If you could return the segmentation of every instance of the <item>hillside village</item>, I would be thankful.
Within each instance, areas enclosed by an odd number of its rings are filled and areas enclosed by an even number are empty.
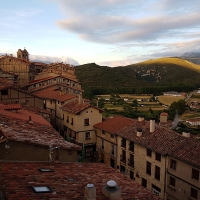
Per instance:
[[[30,61],[28,51],[19,49],[16,57],[9,55],[0,56],[0,160],[0,199],[78,199],[98,200],[115,199],[132,199],[151,200],[155,199],[172,200],[178,199],[185,200],[189,199],[194,200],[200,199],[200,179],[199,175],[200,167],[200,138],[187,132],[179,133],[173,131],[166,112],[161,112],[158,124],[153,117],[149,122],[141,116],[136,119],[118,116],[102,119],[103,110],[90,104],[90,100],[83,98],[84,91],[75,73],[75,67],[62,63],[54,63],[48,64]],[[150,69],[148,72],[136,71],[144,76],[154,75],[157,81],[162,78],[159,73]]]

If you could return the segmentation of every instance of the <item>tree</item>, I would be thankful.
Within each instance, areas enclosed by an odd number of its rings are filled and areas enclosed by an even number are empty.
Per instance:
[[[150,114],[153,114],[153,110],[154,109],[150,108],[149,109]]]
[[[173,102],[169,108],[169,116],[171,119],[174,118],[174,117],[177,111],[179,115],[181,115],[185,112],[186,108],[186,105],[184,100],[180,100],[176,102]]]
[[[138,104],[138,103],[137,99],[134,99],[132,103],[132,106],[136,108],[134,109],[137,110]]]
[[[124,111],[127,112],[131,112],[133,110],[132,106],[128,104],[124,104],[123,107]]]

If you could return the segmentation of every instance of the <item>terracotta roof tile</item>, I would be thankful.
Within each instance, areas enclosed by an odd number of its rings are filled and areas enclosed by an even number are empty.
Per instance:
[[[115,133],[125,127],[135,122],[134,121],[133,119],[132,119],[120,116],[118,116],[111,118],[107,119],[104,121],[94,125],[94,127],[110,133]]]
[[[3,105],[5,104],[0,104],[0,109],[9,110],[18,110],[22,107],[21,106],[20,104],[9,104]]]
[[[0,129],[7,139],[12,141],[29,143],[30,144],[36,144],[44,146],[60,146],[60,148],[66,149],[70,149],[81,150],[81,147],[72,143],[65,141],[62,136],[60,136],[58,132],[56,132],[50,124],[46,124],[36,123],[33,120],[33,123],[11,116],[5,115],[6,114],[1,112],[0,119]],[[39,121],[43,117],[39,116],[37,117],[40,117]],[[13,114],[17,114],[12,112],[11,112]]]
[[[73,114],[77,114],[86,109],[90,107],[92,107],[98,109],[101,113],[102,111],[102,110],[87,103],[81,103],[79,104],[77,100],[69,103],[67,103],[64,105],[62,107],[63,110]]]
[[[47,90],[44,90],[37,92],[34,93],[35,95],[41,98],[47,99],[51,99],[56,100],[62,102],[75,98],[76,98],[76,96],[71,94],[60,94],[62,93],[58,90],[51,90],[45,89]]]
[[[134,181],[126,177],[115,169],[112,168],[104,164],[98,163],[70,163],[64,164],[60,163],[47,165],[47,163],[0,163],[1,172],[1,180],[4,181],[5,189],[5,195],[7,200],[31,199],[38,200],[42,199],[67,200],[84,200],[84,188],[88,183],[92,183],[96,188],[96,200],[108,200],[108,198],[102,194],[102,187],[110,180],[114,180],[117,184],[121,191],[121,196],[120,200],[128,200],[132,199],[143,200],[156,200],[160,199],[159,197],[154,195],[149,191]],[[37,186],[48,186],[52,189],[52,193],[42,193],[38,194],[33,191],[31,186]],[[48,168],[53,169],[53,172],[40,172],[38,169],[40,168]],[[72,178],[74,180],[69,181],[68,178]]]

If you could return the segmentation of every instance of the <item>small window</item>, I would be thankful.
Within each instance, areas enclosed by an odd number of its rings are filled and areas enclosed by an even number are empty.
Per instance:
[[[151,157],[152,155],[152,150],[148,149],[147,150],[147,156]]]
[[[103,132],[101,133],[105,135],[105,131],[101,131]]]
[[[195,169],[192,168],[192,179],[199,180],[199,171]]]
[[[196,189],[192,188],[191,189],[190,196],[195,199],[199,198],[198,197],[198,191]]]
[[[169,183],[169,185],[175,187],[175,185],[176,179],[170,176]]]
[[[155,167],[155,179],[160,180],[160,167],[156,166]]]
[[[104,140],[102,140],[102,142],[101,149],[104,150]]]
[[[146,188],[147,188],[147,180],[143,178],[142,179],[142,186]]]
[[[35,193],[47,193],[51,192],[51,189],[47,186],[32,186],[32,190],[33,189]]]
[[[176,170],[176,161],[172,159],[171,158],[170,164],[170,168]]]
[[[8,95],[8,90],[1,90],[1,95]]]
[[[71,125],[73,125],[73,118],[71,118]]]
[[[85,119],[84,120],[84,126],[89,126],[89,118]]]
[[[157,153],[155,154],[155,158],[157,161],[161,161],[161,154]]]
[[[69,116],[67,116],[66,122],[69,123]]]
[[[114,134],[110,134],[110,137],[113,138],[114,138]]]
[[[87,140],[91,138],[90,133],[91,132],[86,132],[85,135],[85,139]]]
[[[112,145],[111,148],[111,153],[113,156],[115,152],[114,151],[114,145]]]
[[[151,175],[151,163],[147,161],[146,164],[146,173],[149,175]]]

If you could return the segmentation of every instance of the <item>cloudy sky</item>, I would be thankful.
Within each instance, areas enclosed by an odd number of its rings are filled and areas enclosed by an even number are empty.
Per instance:
[[[196,52],[200,52],[200,0],[194,0],[190,1],[186,0],[19,0],[15,1],[11,0],[0,0],[0,53],[4,53],[15,54],[18,48],[26,48],[29,52],[32,59],[55,60],[67,62],[71,62],[71,64],[84,64],[94,62],[101,65],[114,66],[122,66],[154,58],[169,56],[179,56],[186,52],[192,51]]]

